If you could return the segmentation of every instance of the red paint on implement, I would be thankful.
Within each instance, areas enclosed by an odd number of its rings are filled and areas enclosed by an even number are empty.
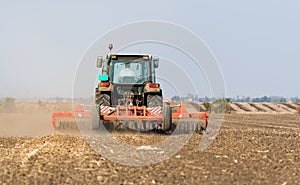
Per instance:
[[[114,108],[107,106],[101,106],[100,109],[101,115],[104,120],[108,120],[112,121],[117,120],[143,120],[158,121],[162,121],[162,108],[160,107],[147,108],[144,106],[118,106]],[[91,112],[85,111],[81,105],[78,105],[74,111],[75,112],[56,112],[52,113],[52,126],[56,129],[56,122],[57,118],[91,118]],[[172,119],[193,118],[203,118],[205,122],[206,128],[208,124],[208,113],[205,112],[189,113],[181,103],[176,113],[172,113]]]

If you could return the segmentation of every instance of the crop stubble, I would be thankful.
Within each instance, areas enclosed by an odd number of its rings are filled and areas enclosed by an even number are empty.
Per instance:
[[[149,166],[137,167],[126,166],[115,163],[104,158],[93,150],[81,136],[53,134],[41,137],[0,137],[0,183],[10,183],[14,184],[25,183],[57,183],[67,183],[72,184],[76,183],[135,184],[175,184],[210,184],[214,183],[221,184],[300,184],[300,115],[290,114],[233,114],[226,116],[219,134],[212,144],[203,152],[198,151],[198,145],[202,136],[195,134],[184,148],[168,160],[161,163]],[[161,140],[168,136],[153,134],[123,134],[114,134],[121,141],[129,144],[142,145],[149,145]]]

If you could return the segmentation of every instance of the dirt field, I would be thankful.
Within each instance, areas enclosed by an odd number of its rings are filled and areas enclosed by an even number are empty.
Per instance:
[[[226,116],[219,134],[210,146],[203,152],[198,151],[198,145],[202,135],[194,135],[187,145],[179,152],[165,161],[155,165],[139,167],[124,166],[110,161],[96,153],[85,141],[81,136],[76,136],[52,134],[48,124],[44,123],[43,118],[50,120],[49,115],[42,115],[34,121],[27,118],[26,124],[23,128],[34,126],[38,132],[28,134],[35,134],[41,131],[46,136],[34,137],[4,137],[4,134],[0,139],[0,184],[109,184],[279,184],[283,185],[292,184],[300,184],[300,115],[292,114],[231,114]],[[129,144],[140,145],[152,144],[168,136],[149,134],[151,135],[117,134],[117,138]],[[11,124],[14,115],[0,114],[1,126]],[[16,113],[17,118],[23,119]]]

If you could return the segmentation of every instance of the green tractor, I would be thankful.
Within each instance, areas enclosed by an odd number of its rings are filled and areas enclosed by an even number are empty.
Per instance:
[[[142,130],[151,130],[156,129],[166,131],[170,130],[172,126],[172,117],[170,105],[163,102],[162,90],[159,83],[156,82],[155,70],[159,65],[159,58],[146,54],[121,54],[113,53],[107,55],[104,60],[100,55],[97,59],[97,67],[101,69],[101,73],[98,77],[99,82],[95,90],[95,94],[96,114],[100,121],[96,121],[93,127],[98,129],[98,124],[108,124],[107,128],[118,129],[122,124],[131,129]],[[113,47],[110,44],[110,49]]]

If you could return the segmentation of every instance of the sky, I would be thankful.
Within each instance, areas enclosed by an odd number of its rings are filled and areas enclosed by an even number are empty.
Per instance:
[[[257,0],[245,1],[232,0],[222,1],[211,0],[207,1],[160,1],[156,0],[150,1],[88,1],[34,1],[30,0],[24,1],[7,1],[1,0],[0,12],[0,97],[12,96],[17,98],[52,97],[71,97],[74,78],[78,64],[91,44],[103,34],[119,26],[137,21],[154,20],[169,22],[180,25],[193,32],[205,42],[214,54],[222,71],[226,88],[226,96],[230,97],[241,96],[257,97],[262,96],[300,96],[299,76],[300,60],[300,20],[300,1],[294,0],[269,0],[261,1]],[[203,82],[201,96],[208,95],[207,82]],[[183,93],[194,92],[191,88]],[[147,50],[146,46],[139,46],[143,50]],[[151,46],[154,52],[156,46]]]

